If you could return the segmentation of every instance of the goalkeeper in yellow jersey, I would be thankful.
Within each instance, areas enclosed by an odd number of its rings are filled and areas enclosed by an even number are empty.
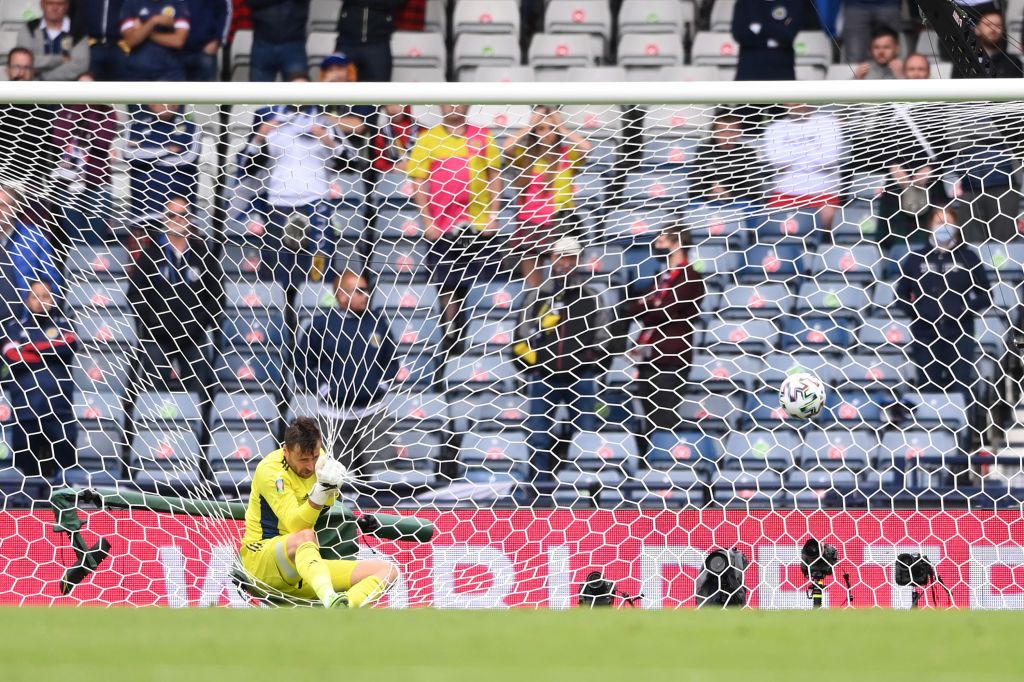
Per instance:
[[[334,503],[347,472],[344,466],[322,451],[322,443],[318,423],[309,417],[299,417],[286,429],[283,447],[265,456],[254,472],[240,555],[244,568],[252,578],[291,596],[307,599],[319,599],[327,607],[357,607],[370,604],[384,594],[399,575],[396,567],[389,562],[377,560],[355,561],[322,559],[313,528],[322,510]]]

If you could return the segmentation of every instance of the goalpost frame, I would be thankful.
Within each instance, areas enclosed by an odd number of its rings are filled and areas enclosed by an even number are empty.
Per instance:
[[[899,101],[1024,101],[1024,81],[1015,79],[933,79],[925,80],[843,81],[591,82],[550,82],[290,83],[222,82],[0,82],[0,103],[25,104],[84,104],[95,103],[128,104],[147,102],[202,104],[406,104],[413,105],[447,103],[474,104],[530,104],[551,102],[561,104],[726,104],[803,102],[812,103],[859,103]]]

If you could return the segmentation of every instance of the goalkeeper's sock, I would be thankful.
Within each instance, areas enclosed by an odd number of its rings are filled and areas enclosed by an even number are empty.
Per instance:
[[[312,542],[306,542],[299,546],[295,553],[295,564],[297,571],[303,580],[312,587],[318,597],[326,604],[333,598],[335,591],[332,583],[330,571],[327,565],[320,556],[318,546]]]
[[[371,604],[382,596],[386,590],[384,583],[379,577],[374,576],[370,576],[357,583],[347,592],[351,606],[358,607]]]

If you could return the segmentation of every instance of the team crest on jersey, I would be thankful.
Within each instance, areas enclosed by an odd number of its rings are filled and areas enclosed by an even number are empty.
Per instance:
[[[375,346],[379,346],[381,340],[379,335],[375,334],[370,338],[370,343]]]
[[[57,329],[53,327],[51,327],[47,329],[45,333],[46,333],[47,337],[52,339],[57,337],[58,333]]]
[[[772,15],[775,20],[783,21],[788,15],[787,9],[783,6],[776,6],[772,11]]]
[[[177,125],[175,129],[177,133],[181,133],[183,134],[187,132],[187,127],[186,123],[182,122]]]
[[[283,478],[278,478],[275,482],[275,486],[278,493],[283,493],[285,487]]]
[[[175,12],[174,7],[169,5],[164,7],[160,13],[166,16],[174,16]]]
[[[64,52],[70,52],[73,46],[72,38],[69,36],[64,36],[61,41],[61,50]]]

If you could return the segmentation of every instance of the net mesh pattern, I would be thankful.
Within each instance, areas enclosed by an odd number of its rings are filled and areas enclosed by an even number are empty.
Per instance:
[[[4,359],[0,483],[4,602],[246,603],[228,584],[241,529],[228,519],[94,511],[88,529],[112,537],[114,562],[70,597],[58,597],[53,578],[68,556],[44,511],[51,491],[62,487],[143,490],[192,499],[247,502],[252,472],[297,415],[317,418],[324,443],[352,472],[343,497],[353,508],[419,515],[436,522],[441,535],[430,548],[367,539],[361,555],[394,557],[404,578],[384,603],[453,606],[569,606],[588,567],[605,569],[652,606],[693,605],[694,578],[707,548],[741,546],[752,559],[754,602],[767,609],[807,605],[792,569],[807,534],[838,544],[862,604],[907,605],[889,576],[894,549],[931,552],[959,604],[1020,608],[1021,535],[1012,528],[1024,491],[1017,335],[1024,260],[1019,214],[1022,104],[1016,103],[890,103],[885,104],[573,106],[382,107],[7,105],[0,108]],[[811,420],[793,420],[779,405],[779,386],[797,370],[815,374],[825,386],[824,408]],[[825,597],[835,605],[846,599],[837,582]]]

